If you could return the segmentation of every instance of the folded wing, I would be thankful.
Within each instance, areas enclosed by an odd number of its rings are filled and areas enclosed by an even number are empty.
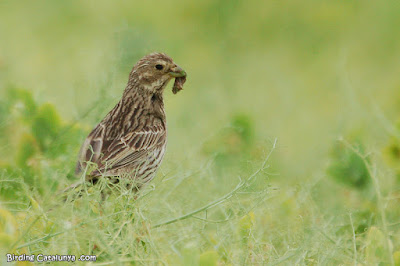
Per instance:
[[[97,164],[97,168],[89,175],[92,177],[103,175],[114,175],[120,169],[128,166],[133,169],[148,160],[148,155],[152,153],[154,150],[159,149],[165,144],[166,138],[166,133],[165,129],[162,125],[145,127],[141,130],[136,132],[132,132],[114,137],[107,136],[104,125],[99,124],[89,135],[82,146],[79,155],[79,160],[77,164],[76,171],[77,174],[81,173],[85,168],[88,162],[91,162]]]

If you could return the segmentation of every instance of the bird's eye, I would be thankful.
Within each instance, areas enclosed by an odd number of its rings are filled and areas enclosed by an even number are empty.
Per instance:
[[[163,69],[163,65],[159,64],[158,64],[154,67],[158,70],[162,70]]]

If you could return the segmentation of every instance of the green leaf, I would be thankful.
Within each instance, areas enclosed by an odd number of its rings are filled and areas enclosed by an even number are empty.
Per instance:
[[[210,251],[203,252],[200,256],[200,266],[216,266],[218,263],[218,253],[214,250],[208,250]]]
[[[189,245],[185,247],[182,252],[183,258],[183,264],[181,265],[191,265],[196,266],[194,265],[199,265],[199,252],[196,246],[194,245]]]
[[[400,265],[400,251],[396,251],[395,253],[394,251],[393,257],[395,265]]]
[[[363,159],[354,151],[349,148],[343,143],[337,142],[334,146],[331,151],[331,163],[327,170],[328,175],[337,181],[348,186],[360,189],[365,188],[369,184],[371,179],[369,175],[368,170],[365,164]],[[360,142],[355,142],[358,143],[357,147],[362,153],[363,149],[363,145]]]
[[[382,262],[388,261],[387,257],[388,251],[386,250],[385,243],[386,240],[384,235],[378,228],[373,226],[369,230],[367,235],[366,252],[366,261],[371,265],[376,265]]]
[[[33,157],[38,151],[38,145],[35,138],[31,135],[27,134],[23,134],[19,142],[16,154],[16,162],[17,166],[23,169],[29,168],[28,167],[28,163],[29,159]]]
[[[30,91],[24,89],[10,88],[9,88],[7,92],[7,97],[6,95],[7,100],[6,104],[9,104],[8,108],[13,108],[17,109],[20,114],[21,114],[23,121],[28,122],[32,119],[36,112],[37,108],[36,104],[34,100]]]
[[[247,243],[252,227],[253,229],[254,221],[255,217],[253,212],[250,212],[250,213],[241,218],[239,222],[239,232],[243,243]]]
[[[43,104],[39,109],[36,115],[33,120],[32,125],[32,132],[37,140],[42,151],[46,151],[52,143],[56,138],[61,126],[61,121],[59,116],[53,105],[49,104]]]

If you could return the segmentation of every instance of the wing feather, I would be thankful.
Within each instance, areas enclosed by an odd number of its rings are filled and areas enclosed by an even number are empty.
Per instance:
[[[108,138],[105,135],[105,128],[103,125],[99,124],[89,135],[82,146],[76,171],[78,174],[85,167],[87,162],[97,163],[98,169],[91,173],[92,176],[97,176],[102,174],[111,175],[116,170],[126,166],[138,166],[148,159],[147,156],[149,153],[165,144],[166,138],[166,132],[164,126],[152,126],[136,132],[131,132],[123,136],[119,136],[115,138]]]

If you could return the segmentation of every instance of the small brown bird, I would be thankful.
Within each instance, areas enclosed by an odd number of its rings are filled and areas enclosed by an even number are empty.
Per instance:
[[[164,109],[163,92],[170,79],[175,78],[173,89],[174,94],[180,91],[186,79],[186,72],[173,62],[171,58],[163,53],[152,53],[139,60],[130,73],[128,82],[120,101],[92,131],[82,145],[76,167],[76,174],[81,174],[90,162],[95,165],[95,169],[86,176],[86,180],[95,183],[102,177],[130,178],[135,186],[139,188],[144,184],[152,180],[161,163],[165,152],[167,139],[166,115]]]

